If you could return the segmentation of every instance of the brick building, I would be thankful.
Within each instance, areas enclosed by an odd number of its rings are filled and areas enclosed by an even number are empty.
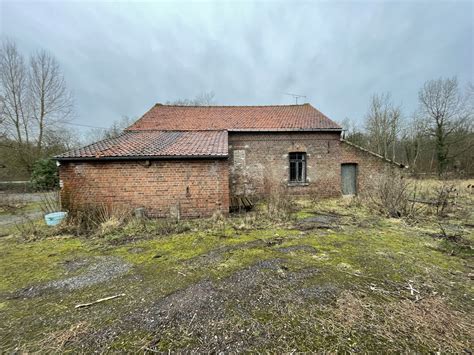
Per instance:
[[[274,188],[283,188],[293,195],[314,195],[324,197],[333,197],[345,194],[356,194],[364,189],[372,177],[380,173],[390,162],[375,154],[340,139],[342,128],[309,104],[277,106],[219,106],[201,107],[165,105],[157,104],[117,137],[101,141],[56,157],[60,164],[60,177],[63,196],[68,195],[77,204],[92,204],[107,203],[127,206],[131,208],[144,208],[148,216],[163,217],[176,214],[186,217],[210,216],[216,211],[229,212],[230,202],[242,197],[260,197],[270,193]]]

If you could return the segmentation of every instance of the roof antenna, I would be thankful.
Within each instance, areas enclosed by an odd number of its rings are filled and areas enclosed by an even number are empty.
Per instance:
[[[300,95],[292,93],[284,93],[284,95],[292,96],[295,100],[295,104],[297,105],[298,103],[298,99],[301,98],[306,98],[306,96],[302,95]]]

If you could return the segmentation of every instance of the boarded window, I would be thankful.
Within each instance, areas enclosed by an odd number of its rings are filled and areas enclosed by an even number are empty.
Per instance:
[[[297,183],[301,183],[306,182],[306,153],[299,152],[297,153],[289,153],[290,175],[290,182]]]

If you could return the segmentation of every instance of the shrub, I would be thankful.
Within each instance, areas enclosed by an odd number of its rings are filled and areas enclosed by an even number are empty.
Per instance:
[[[446,215],[452,208],[456,204],[457,189],[453,184],[443,183],[435,189],[435,198],[436,214],[441,217]]]
[[[59,187],[59,179],[57,166],[55,161],[50,159],[42,159],[35,162],[30,180],[33,187],[36,191],[44,191],[53,190]]]
[[[51,213],[54,212],[61,211],[61,207],[60,194],[59,190],[42,194],[40,198],[40,205],[41,211],[45,214]]]
[[[375,208],[381,213],[389,217],[395,218],[406,217],[414,217],[418,210],[416,207],[415,203],[417,192],[417,187],[411,183],[403,176],[392,171],[393,172],[388,172],[377,177],[372,181],[372,186],[368,189],[365,197],[371,207]]]
[[[293,213],[296,209],[296,205],[294,197],[289,193],[287,187],[283,184],[273,184],[270,190],[270,192],[267,196],[264,201],[265,211],[267,213],[267,217],[273,220],[278,220],[285,221],[291,219]]]
[[[85,204],[69,210],[68,219],[67,221],[69,226],[75,229],[76,234],[91,233],[95,233],[100,236],[111,233],[122,227],[131,219],[133,211],[125,205],[110,204]]]
[[[17,231],[22,238],[26,240],[35,240],[38,238],[39,234],[39,230],[38,226],[33,219],[30,218],[26,215],[22,215],[21,218],[20,222],[15,223],[15,227]]]

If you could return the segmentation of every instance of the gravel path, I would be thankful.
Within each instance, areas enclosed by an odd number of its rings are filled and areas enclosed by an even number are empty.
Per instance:
[[[87,259],[76,260],[64,265],[67,271],[76,271],[80,269],[84,269],[82,273],[74,276],[48,282],[44,284],[35,285],[21,290],[15,293],[14,298],[24,298],[35,297],[47,292],[65,290],[70,291],[109,281],[119,276],[124,274],[130,270],[131,265],[118,257],[110,256],[101,256]]]
[[[272,323],[259,322],[251,315],[258,311],[265,312],[271,309],[277,313],[285,309],[289,303],[303,305],[308,298],[314,299],[323,298],[328,301],[337,292],[330,288],[309,288],[305,290],[301,285],[309,278],[319,273],[319,269],[313,268],[292,271],[288,270],[284,259],[271,259],[258,262],[221,280],[204,279],[186,288],[171,294],[148,306],[144,306],[124,320],[123,324],[130,324],[156,334],[146,347],[152,349],[168,334],[173,334],[173,341],[179,342],[186,339],[191,335],[197,336],[192,350],[198,352],[241,352],[253,346],[265,348],[265,344],[272,339]],[[249,320],[244,324],[234,324],[237,320],[243,318]],[[178,348],[184,352],[191,349]]]

